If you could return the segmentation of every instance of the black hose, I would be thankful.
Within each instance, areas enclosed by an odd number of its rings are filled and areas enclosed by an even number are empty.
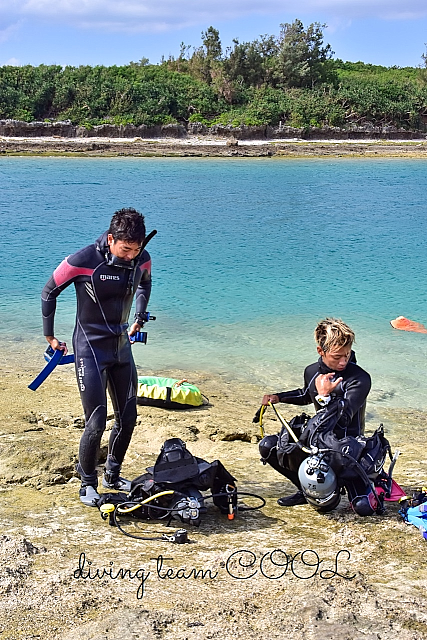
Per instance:
[[[265,506],[267,500],[256,494],[245,492],[228,493],[226,492],[219,492],[221,493],[211,494],[203,498],[204,501],[218,497],[228,497],[231,495],[253,497],[260,500],[261,504],[253,507],[243,506],[237,506],[237,510],[242,512],[247,511],[252,511],[260,509]],[[156,519],[159,520],[169,517],[171,518],[175,513],[179,513],[180,509],[176,509],[172,507],[152,506],[148,502],[145,506],[136,501],[127,501],[116,505],[122,508],[127,506],[132,507],[137,505],[142,508],[147,506],[149,510],[152,509],[160,510],[165,512],[164,516],[157,516]],[[119,516],[126,516],[126,513],[118,513],[117,507],[113,513],[113,520],[116,527],[125,535],[134,539],[150,541],[161,540],[166,540],[163,536],[148,537],[135,535],[128,532],[120,525]],[[188,497],[187,495],[177,492],[175,493],[184,497]]]
[[[237,509],[240,511],[252,511],[260,509],[265,506],[266,500],[260,496],[256,494],[245,492],[239,492],[234,493],[236,494],[231,493],[231,495],[242,496],[253,497],[261,501],[260,505],[253,507],[241,506],[237,505]],[[225,492],[220,492],[222,493],[212,494],[203,499],[208,500],[211,498],[224,496],[228,497],[230,494]]]
[[[162,536],[151,537],[137,536],[128,532],[124,529],[122,527],[119,522],[117,518],[117,512],[116,508],[113,514],[113,518],[115,526],[125,535],[132,538],[140,540],[151,541],[162,540]]]

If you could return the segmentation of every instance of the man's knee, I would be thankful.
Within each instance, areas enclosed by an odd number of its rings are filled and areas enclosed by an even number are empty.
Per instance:
[[[85,430],[87,434],[92,438],[101,438],[106,426],[107,413],[107,409],[105,405],[98,405],[88,416],[86,410]]]
[[[277,444],[278,438],[277,434],[275,435],[270,435],[266,436],[260,441],[259,446],[259,451],[261,456],[261,460],[265,463],[270,461],[269,460],[273,454],[277,449]]]
[[[132,433],[135,427],[137,418],[136,401],[134,407],[132,403],[129,402],[121,416],[118,412],[115,416],[117,428],[124,433]]]

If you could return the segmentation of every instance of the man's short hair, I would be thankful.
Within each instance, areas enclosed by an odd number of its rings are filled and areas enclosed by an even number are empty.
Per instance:
[[[131,208],[123,208],[115,212],[111,220],[108,231],[113,237],[114,241],[121,240],[141,244],[146,236],[146,229],[143,215],[135,209],[130,207]]]
[[[340,349],[349,346],[351,347],[355,340],[355,335],[351,328],[340,319],[331,318],[327,318],[318,323],[314,333],[315,340],[318,345],[325,353],[334,349]]]

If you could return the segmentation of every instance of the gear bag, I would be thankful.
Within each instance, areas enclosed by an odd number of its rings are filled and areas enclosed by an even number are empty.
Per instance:
[[[144,500],[161,492],[171,490],[189,496],[193,495],[200,503],[205,512],[201,491],[211,490],[214,504],[219,508],[222,513],[229,513],[229,500],[228,495],[230,488],[235,489],[236,480],[225,468],[218,459],[210,463],[200,458],[194,456],[187,450],[185,442],[178,438],[173,438],[165,441],[154,466],[147,469],[147,473],[140,476],[132,481],[128,500]],[[172,501],[176,501],[176,497],[167,495],[158,499],[161,506],[170,506]],[[156,499],[150,508],[152,517],[158,518],[160,511],[155,508]],[[237,505],[237,495],[233,492],[233,506]]]
[[[291,437],[287,428],[284,425],[278,435],[277,446],[277,460],[281,466],[297,473],[301,463],[308,455],[302,451],[299,445],[299,441],[295,442]],[[289,425],[292,429],[296,437],[300,439],[305,429],[310,418],[307,414],[303,413],[294,417],[290,420]]]
[[[208,403],[196,385],[189,383],[186,379],[180,380],[171,378],[159,377],[138,377],[137,403],[141,405],[170,409],[186,409],[201,406]]]
[[[389,500],[391,493],[393,480],[383,469],[387,453],[391,456],[390,444],[385,437],[382,424],[371,437],[359,436],[355,437],[349,436],[338,438],[336,428],[344,408],[343,399],[337,398],[330,402],[328,406],[318,411],[314,417],[310,418],[305,414],[293,418],[287,427],[285,421],[279,416],[283,425],[274,445],[277,451],[277,461],[281,467],[294,473],[299,472],[302,464],[310,455],[320,457],[323,462],[333,470],[340,488],[345,487],[351,505],[355,512],[362,516],[383,512],[382,492]],[[274,439],[271,435],[260,442],[260,447],[265,440]],[[262,452],[264,462],[268,462],[268,456]],[[342,428],[338,425],[338,433],[343,432]],[[258,421],[258,413],[253,420]]]
[[[352,480],[364,476],[373,481],[378,477],[382,470],[386,456],[391,450],[389,442],[385,437],[382,424],[371,437],[361,436],[347,436],[339,438],[336,433],[335,429],[344,409],[343,399],[335,398],[324,408],[317,412],[315,416],[309,419],[299,438],[298,443],[293,444],[289,443],[287,447],[283,449],[285,453],[304,446],[309,448],[314,447],[322,451],[327,450],[325,458],[341,481]]]
[[[286,461],[298,470],[298,465],[296,466],[293,460],[294,455],[300,460],[308,457],[301,452],[302,447],[318,446],[316,443],[319,433],[333,433],[333,430],[342,414],[343,404],[340,399],[334,399],[328,406],[317,412],[315,416],[311,418],[306,413],[293,417],[289,424],[299,441],[295,441],[291,438],[287,427],[283,426],[278,436],[277,451],[278,460],[281,465],[290,468]]]
[[[325,457],[339,478],[344,484],[348,481],[357,479],[365,475],[370,481],[374,481],[381,473],[387,455],[390,451],[389,441],[385,438],[382,424],[370,437],[360,436],[356,437],[348,436],[344,438],[338,439],[334,432],[325,432],[317,434],[312,444],[322,450],[328,450]]]
[[[162,447],[159,455],[153,468],[153,480],[158,484],[165,483],[178,483],[184,480],[192,479],[199,474],[199,468],[196,458],[187,450],[185,442],[178,438],[172,438],[165,441]]]

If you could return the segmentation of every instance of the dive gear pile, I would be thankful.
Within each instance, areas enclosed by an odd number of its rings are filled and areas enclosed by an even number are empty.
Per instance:
[[[277,459],[280,465],[297,472],[302,491],[306,499],[313,507],[322,512],[330,511],[338,506],[342,494],[346,492],[352,509],[360,516],[384,513],[383,499],[390,500],[396,499],[396,487],[403,493],[391,477],[399,452],[392,458],[390,445],[384,434],[382,425],[369,437],[362,436],[338,438],[334,432],[334,426],[339,420],[342,400],[335,398],[311,419],[305,414],[295,417],[288,423],[280,414],[272,403],[269,403],[283,426],[277,438]],[[262,425],[262,417],[266,407],[262,406],[254,418],[254,422],[259,422],[262,436],[264,432]],[[393,459],[387,474],[383,468],[387,454]]]
[[[254,494],[237,492],[235,479],[225,468],[218,459],[210,463],[191,454],[182,440],[178,438],[172,438],[165,441],[154,466],[147,469],[147,473],[143,474],[132,481],[129,493],[102,494],[97,504],[103,518],[129,537],[145,540],[162,539],[177,543],[187,542],[185,534],[180,529],[173,537],[162,535],[158,537],[136,535],[125,529],[124,524],[128,519],[165,521],[168,527],[172,520],[177,520],[187,525],[199,527],[203,516],[207,511],[206,502],[211,499],[217,508],[232,521],[237,511],[247,511],[261,508],[266,503],[264,499]],[[238,496],[252,496],[261,503],[255,506],[238,506]],[[206,496],[201,492],[208,491],[212,492]]]

